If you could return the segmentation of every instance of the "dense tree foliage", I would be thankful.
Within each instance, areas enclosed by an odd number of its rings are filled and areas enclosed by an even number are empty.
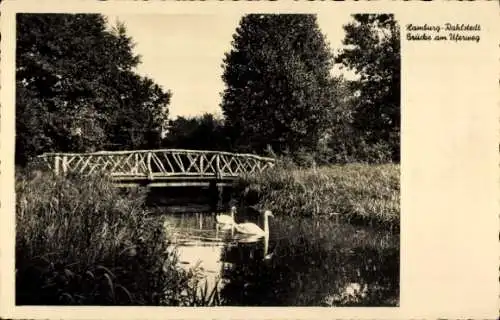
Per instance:
[[[233,49],[225,55],[223,79],[226,85],[221,106],[232,136],[238,146],[245,151],[261,152],[269,146],[277,152],[287,151],[294,152],[300,149],[314,150],[329,123],[329,118],[332,99],[330,70],[333,62],[333,57],[323,36],[319,29],[315,15],[299,14],[250,14],[242,18],[234,36]]]
[[[133,40],[126,35],[125,27],[119,23],[110,30],[103,16],[95,14],[18,14],[17,18],[16,81],[16,162],[22,163],[31,156],[50,151],[91,151],[99,149],[128,148],[128,149],[158,145],[160,141],[159,134],[168,114],[167,106],[171,95],[149,79],[138,76],[133,71],[140,61],[139,57],[133,54]]]
[[[359,80],[353,81],[351,85],[358,98],[352,104],[352,128],[355,130],[351,136],[357,138],[357,149],[376,153],[380,153],[380,157],[384,158],[385,153],[390,160],[399,161],[400,145],[400,38],[399,27],[392,14],[355,14],[353,22],[344,26],[346,34],[343,42],[345,47],[336,58],[336,61],[353,70],[359,75]]]
[[[212,114],[207,113],[197,117],[178,117],[177,119],[170,121],[168,133],[162,143],[163,146],[167,148],[175,148],[186,149],[230,151],[232,149],[230,144],[231,142],[226,131],[223,120],[218,118]]]

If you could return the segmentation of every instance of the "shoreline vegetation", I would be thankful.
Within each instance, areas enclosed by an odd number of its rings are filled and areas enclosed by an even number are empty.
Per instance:
[[[22,172],[18,170],[16,180],[16,305],[151,305],[190,306],[196,302],[196,294],[190,296],[189,292],[196,292],[199,282],[196,276],[196,270],[185,271],[178,267],[177,254],[168,237],[168,232],[159,218],[149,215],[144,201],[145,193],[137,189],[125,191],[117,189],[105,176],[86,177],[70,176],[63,177],[37,170]]]
[[[236,184],[236,192],[240,198],[240,202],[247,205],[254,205],[260,208],[273,211],[279,215],[320,218],[334,218],[347,223],[368,226],[381,227],[395,231],[399,231],[400,213],[400,166],[396,164],[353,164],[331,165],[309,168],[303,168],[288,164],[281,165],[260,174],[240,178]]]

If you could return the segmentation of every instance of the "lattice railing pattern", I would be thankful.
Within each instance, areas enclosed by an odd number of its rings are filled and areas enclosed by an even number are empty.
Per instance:
[[[218,178],[235,177],[244,174],[261,172],[274,165],[274,159],[248,154],[239,154],[224,152],[189,150],[167,149],[161,150],[115,151],[108,151],[92,153],[52,153],[42,155],[43,160],[57,173],[66,173],[71,172],[83,174],[91,174],[99,172],[105,172],[117,177],[132,177],[153,179],[157,177],[178,176],[191,176],[206,177],[213,176]]]

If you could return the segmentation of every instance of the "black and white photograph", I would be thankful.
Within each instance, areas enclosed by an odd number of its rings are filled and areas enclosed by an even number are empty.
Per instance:
[[[19,13],[16,18],[16,305],[266,306],[397,306],[399,301],[400,79],[400,39],[398,21],[393,14],[356,14],[334,18],[313,14],[247,14],[240,16],[196,15],[128,15]]]
[[[419,280],[436,283],[452,278],[458,271],[423,255],[458,258],[463,247],[452,252],[450,244],[458,242],[437,237],[435,231],[450,232],[452,239],[475,237],[456,226],[464,221],[449,193],[461,195],[464,211],[487,197],[464,192],[461,175],[481,177],[481,167],[452,157],[452,152],[467,154],[460,143],[474,144],[472,137],[478,137],[480,113],[461,106],[460,99],[430,84],[446,80],[450,86],[464,77],[429,71],[431,63],[407,66],[402,60],[430,57],[424,46],[469,50],[486,44],[489,30],[481,20],[443,20],[442,25],[457,26],[450,39],[437,26],[391,10],[302,10],[222,10],[148,10],[126,10],[29,10],[15,12],[12,46],[12,107],[5,92],[5,75],[2,79],[2,118],[12,112],[12,146],[1,141],[11,151],[12,175],[13,257],[13,307],[184,307],[184,311],[204,307],[244,307],[249,317],[254,307],[316,307],[322,310],[358,310],[358,306],[395,312],[408,305],[412,285],[424,292],[434,292]],[[427,268],[428,276],[420,276],[415,270],[417,263]],[[450,162],[429,162],[442,152]],[[457,102],[454,112],[438,109]],[[2,59],[9,58],[3,38]],[[474,94],[464,91],[464,104]],[[2,157],[2,176],[7,165]],[[454,219],[436,213],[453,214]]]

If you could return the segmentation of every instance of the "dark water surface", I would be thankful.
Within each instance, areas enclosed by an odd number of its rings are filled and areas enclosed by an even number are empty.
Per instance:
[[[166,227],[177,245],[181,267],[188,269],[195,267],[200,270],[210,289],[218,285],[221,305],[235,306],[397,306],[399,302],[399,235],[386,231],[352,226],[322,219],[276,217],[269,219],[270,232],[269,237],[258,238],[245,236],[231,229],[223,230],[216,228],[215,213],[200,213],[186,212],[166,213],[162,210],[161,215],[166,219]],[[179,208],[169,211],[186,211]]]

